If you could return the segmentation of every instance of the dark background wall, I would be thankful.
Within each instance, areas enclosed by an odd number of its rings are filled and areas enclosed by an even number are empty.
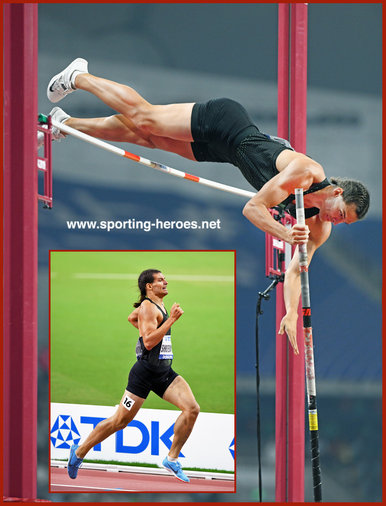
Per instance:
[[[62,55],[69,58],[77,51],[82,50],[125,66],[135,62],[197,72],[215,73],[223,77],[232,76],[275,82],[277,73],[277,4],[250,4],[71,4],[71,9],[65,4],[44,4],[39,7],[41,24],[40,45],[42,51],[52,52],[58,58]],[[381,95],[382,4],[347,4],[343,3],[323,4],[311,3],[309,9],[309,64],[308,80],[310,87],[321,87],[327,89]]]

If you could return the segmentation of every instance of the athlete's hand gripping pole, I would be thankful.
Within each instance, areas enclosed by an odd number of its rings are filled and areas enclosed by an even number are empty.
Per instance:
[[[313,482],[314,498],[315,502],[319,502],[322,500],[321,479],[321,473],[319,455],[319,447],[318,424],[316,394],[313,345],[312,335],[311,314],[310,295],[308,273],[308,267],[307,244],[303,243],[299,245],[299,264],[301,284],[302,309],[305,346],[305,359],[306,379],[308,402],[309,426],[310,433],[311,453]],[[303,189],[295,189],[296,209],[296,217],[299,225],[305,225],[305,219],[303,195]]]

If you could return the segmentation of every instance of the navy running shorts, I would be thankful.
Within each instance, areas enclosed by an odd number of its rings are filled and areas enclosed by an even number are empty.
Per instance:
[[[164,369],[154,369],[142,360],[138,360],[133,366],[130,371],[128,378],[128,382],[126,390],[144,399],[146,399],[151,390],[152,391],[162,398],[166,390],[178,375],[171,367]]]

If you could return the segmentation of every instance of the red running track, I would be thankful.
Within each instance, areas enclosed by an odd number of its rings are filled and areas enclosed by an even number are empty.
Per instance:
[[[166,493],[171,492],[182,492],[187,493],[196,492],[220,493],[235,492],[235,482],[230,480],[191,478],[189,483],[182,482],[173,476],[153,474],[145,474],[130,472],[115,472],[99,470],[94,470],[80,469],[77,479],[73,480],[68,477],[66,468],[51,467],[50,474],[50,492],[59,492],[63,493],[72,492],[143,492],[151,493],[158,492]]]

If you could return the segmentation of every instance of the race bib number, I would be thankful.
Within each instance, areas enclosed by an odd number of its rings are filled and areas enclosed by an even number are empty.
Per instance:
[[[168,359],[170,360],[173,359],[172,345],[171,340],[171,336],[169,335],[165,335],[162,341],[162,342],[160,350],[159,359],[163,360]]]
[[[127,395],[126,394],[122,402],[122,403],[125,408],[130,411],[133,406],[135,403],[136,402]]]

